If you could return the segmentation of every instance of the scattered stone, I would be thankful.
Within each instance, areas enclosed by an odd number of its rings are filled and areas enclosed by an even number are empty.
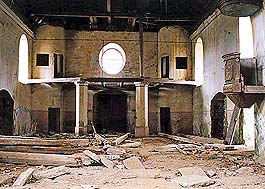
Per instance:
[[[189,167],[187,168],[180,168],[179,171],[180,172],[182,176],[177,179],[177,181],[179,184],[181,186],[186,188],[191,187],[202,187],[209,186],[216,183],[215,182],[215,181],[209,178],[201,168],[195,167]]]
[[[217,175],[215,171],[210,171],[212,170],[206,172],[206,174],[207,176],[211,178]]]
[[[237,170],[236,171],[237,174],[240,175],[249,175],[254,173],[254,170],[250,167],[242,167]]]
[[[84,166],[91,166],[93,163],[90,161],[85,161],[81,164]]]
[[[100,157],[94,153],[88,150],[86,150],[82,152],[93,160],[97,162],[98,163],[100,163]]]
[[[14,183],[13,186],[24,186],[26,183],[27,182],[30,180],[33,174],[33,172],[36,170],[33,168],[28,168],[27,170],[21,173]]]
[[[136,148],[140,147],[142,143],[140,142],[135,142],[131,143],[127,143],[119,146],[126,148]]]
[[[118,162],[116,165],[117,168],[120,169],[120,170],[125,168],[124,164],[122,162]]]
[[[224,173],[225,176],[233,176],[233,172],[229,171],[231,170],[226,170]]]
[[[126,152],[124,149],[116,147],[111,147],[107,149],[106,153],[109,155],[124,155]]]
[[[130,158],[129,158],[123,161],[124,166],[128,169],[145,169],[145,168],[140,160],[136,157],[132,157]]]
[[[116,160],[121,158],[120,155],[106,155],[104,156],[110,160]]]
[[[56,167],[43,171],[39,172],[35,174],[34,175],[35,178],[39,179],[43,179],[47,178],[50,179],[54,179],[58,177],[66,174],[70,174],[70,168],[63,166],[58,166],[60,167]]]
[[[0,174],[0,187],[2,185],[6,185],[4,184],[11,182],[13,180],[14,176],[12,176],[5,174]]]
[[[110,145],[108,144],[103,146],[103,150],[105,151],[109,148],[113,146]]]
[[[196,175],[199,176],[208,177],[206,174],[201,168],[197,167],[188,167],[186,168],[182,168],[178,169],[182,176],[192,176]]]
[[[181,186],[185,188],[194,187],[204,187],[209,186],[215,184],[215,180],[213,180],[207,177],[194,175],[195,176],[183,176],[177,179],[178,182],[180,186]]]
[[[113,169],[114,167],[114,163],[107,158],[103,155],[100,156],[101,162],[104,166],[105,166],[110,169]]]

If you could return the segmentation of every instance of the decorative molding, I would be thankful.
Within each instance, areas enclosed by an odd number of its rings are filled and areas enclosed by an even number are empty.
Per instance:
[[[213,21],[221,15],[221,13],[219,9],[217,9],[208,17],[207,17],[197,29],[197,30],[190,35],[190,39],[193,40],[197,38],[201,33],[202,32],[203,32],[205,28],[209,26]]]
[[[1,0],[0,1],[0,10],[1,10],[8,16],[27,34],[31,37],[33,38],[34,36],[34,34],[32,30],[25,24],[23,22],[7,5]]]

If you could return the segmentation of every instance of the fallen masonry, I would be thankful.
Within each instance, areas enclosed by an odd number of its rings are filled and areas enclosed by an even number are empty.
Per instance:
[[[154,188],[168,186],[168,188],[206,187],[218,183],[222,175],[226,177],[249,176],[256,175],[257,169],[249,167],[247,161],[244,165],[243,157],[227,154],[224,152],[235,153],[239,150],[233,146],[229,146],[221,144],[214,144],[200,143],[177,136],[177,142],[175,139],[165,139],[166,137],[162,137],[142,139],[136,139],[132,138],[128,140],[129,134],[118,136],[100,136],[109,143],[100,143],[94,134],[91,138],[79,139],[46,139],[34,138],[15,138],[12,143],[12,138],[1,138],[0,147],[8,146],[18,146],[23,147],[28,146],[35,147],[53,147],[53,153],[41,153],[41,150],[36,153],[30,153],[14,151],[0,151],[0,162],[5,163],[26,165],[25,169],[16,175],[5,176],[0,186],[32,186],[47,182],[53,185],[62,182],[71,182],[75,177],[77,180],[81,177],[88,178],[78,185],[72,186],[69,188],[96,187],[101,187],[105,185],[116,186],[122,186],[126,187],[127,182],[149,182],[142,188]],[[218,163],[227,159],[227,164],[241,165],[237,169],[231,168],[229,169],[225,168],[223,172],[213,168],[199,167],[195,164],[191,164],[187,167],[177,161],[181,161],[182,158],[191,162],[195,158],[217,161]],[[70,154],[61,153],[62,148],[73,148]],[[97,178],[102,181],[101,185],[96,179],[92,182],[93,178]],[[151,160],[157,156],[159,158],[155,161]],[[78,151],[74,150],[73,146],[78,147]],[[177,167],[178,173],[172,171]],[[156,141],[161,141],[157,146]],[[56,148],[58,148],[58,154],[56,154]],[[173,164],[179,164],[175,168]],[[4,174],[0,172],[0,177]],[[144,141],[153,141],[148,143]],[[112,179],[111,175],[115,175]],[[100,174],[100,176],[95,175]]]

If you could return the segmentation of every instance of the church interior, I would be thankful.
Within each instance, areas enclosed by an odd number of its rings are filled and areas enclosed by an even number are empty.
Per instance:
[[[224,146],[242,145],[251,151],[255,163],[265,165],[265,8],[265,0],[92,0],[44,0],[40,1],[28,0],[0,0],[0,151],[4,151],[5,142],[40,133],[60,135],[67,133],[80,140],[87,136],[106,136],[114,134],[120,135],[130,133],[130,137],[136,140],[153,140],[159,136],[166,136],[170,138],[183,137],[199,137],[205,140],[220,140]],[[0,162],[6,162],[7,157],[0,157]],[[33,142],[28,145],[35,146]]]

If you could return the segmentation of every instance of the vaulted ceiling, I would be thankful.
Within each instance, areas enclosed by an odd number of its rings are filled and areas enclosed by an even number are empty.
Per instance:
[[[41,25],[46,23],[54,25],[59,25],[64,27],[67,29],[88,30],[121,31],[138,31],[141,22],[143,25],[144,31],[158,31],[161,27],[173,25],[176,26],[181,26],[191,32],[216,8],[216,0],[2,0],[27,23],[30,28],[35,29]]]

